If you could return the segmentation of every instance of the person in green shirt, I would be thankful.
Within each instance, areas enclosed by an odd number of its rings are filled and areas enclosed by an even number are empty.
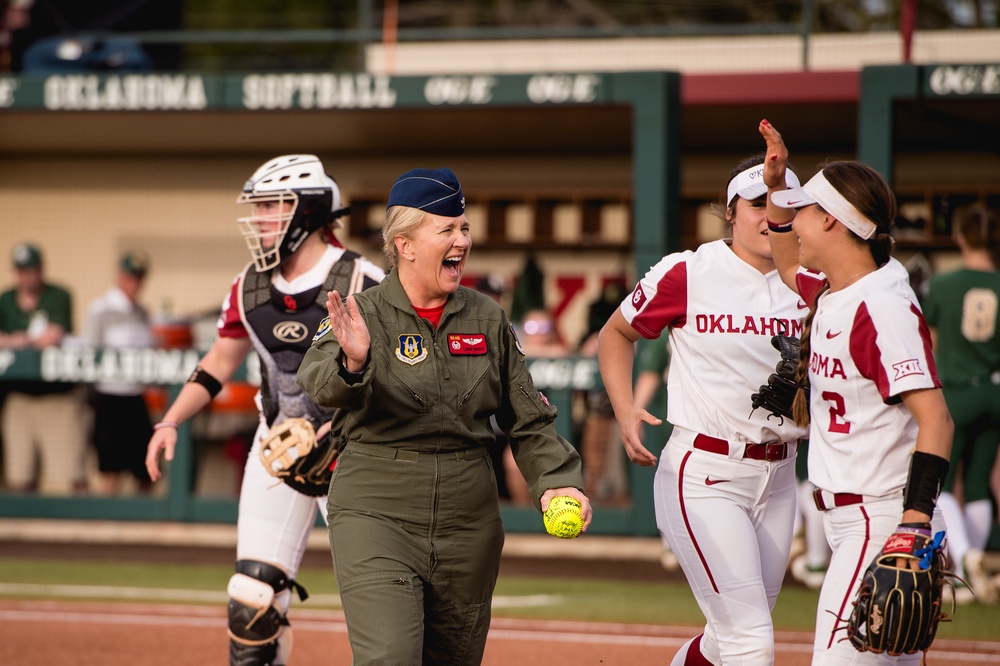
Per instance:
[[[556,412],[534,386],[510,319],[492,298],[459,285],[472,245],[461,186],[451,169],[413,169],[400,176],[390,191],[382,240],[390,271],[382,283],[342,301],[340,293],[331,290],[327,303],[329,318],[320,327],[298,371],[298,382],[319,407],[346,411],[340,438],[344,444],[331,480],[328,508],[331,548],[355,664],[481,663],[490,622],[492,598],[504,539],[496,482],[486,447],[495,439],[490,416],[509,437],[514,457],[527,483],[535,507],[544,511],[553,497],[567,495],[580,501],[585,530],[591,519],[591,506],[584,492],[580,456],[555,430]]]
[[[86,489],[84,462],[86,443],[81,425],[81,403],[72,383],[25,380],[4,384],[7,394],[4,403],[2,422],[5,482],[8,489],[18,492],[42,492],[63,495]],[[37,350],[59,345],[72,329],[72,299],[68,290],[45,281],[42,253],[34,244],[22,243],[15,246],[12,256],[17,285],[0,294],[0,349]]]
[[[983,568],[983,556],[994,521],[989,479],[1000,441],[1000,274],[997,270],[1000,260],[1000,223],[995,212],[980,205],[957,210],[954,219],[955,240],[962,254],[962,267],[954,271],[933,276],[922,306],[926,320],[933,330],[935,358],[945,398],[956,426],[949,470],[939,501],[948,530],[950,554],[961,576],[968,580],[980,603],[996,604],[1000,597]],[[952,491],[957,473],[962,474],[963,510]]]

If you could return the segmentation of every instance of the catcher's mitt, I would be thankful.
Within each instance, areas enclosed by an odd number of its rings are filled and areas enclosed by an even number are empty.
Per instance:
[[[761,385],[757,393],[751,394],[752,409],[763,408],[773,415],[784,418],[792,419],[792,406],[797,392],[800,387],[795,380],[796,369],[799,361],[799,338],[780,335],[776,335],[771,338],[771,345],[780,352],[781,358],[776,367],[775,372],[768,377],[767,384]]]
[[[865,572],[847,626],[847,638],[858,651],[885,652],[892,656],[910,654],[928,649],[933,641],[939,622],[951,619],[942,612],[943,587],[949,574],[947,559],[944,553],[944,532],[938,532],[932,540],[931,530],[900,525],[891,536]],[[905,568],[914,561],[919,561],[919,569]]]
[[[318,442],[312,424],[304,418],[290,418],[272,427],[267,436],[262,440],[260,450],[261,461],[268,472],[297,491],[315,497],[325,495],[328,491],[334,465],[339,452],[339,446],[327,435]]]

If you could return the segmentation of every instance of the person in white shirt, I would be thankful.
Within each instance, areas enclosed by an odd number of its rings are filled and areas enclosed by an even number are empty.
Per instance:
[[[789,557],[796,506],[795,453],[806,428],[752,408],[751,396],[774,370],[781,357],[772,345],[773,335],[798,336],[806,305],[783,284],[772,260],[764,214],[763,154],[745,160],[730,174],[722,216],[732,229],[732,238],[702,244],[697,250],[669,254],[652,267],[601,329],[598,348],[599,367],[631,462],[658,467],[653,481],[657,527],[679,561],[706,620],[705,632],[688,641],[673,658],[672,666],[711,664],[771,664],[775,656],[771,610],[781,587]],[[641,425],[662,422],[636,403],[632,383],[635,342],[641,337],[656,339],[667,329],[671,351],[667,383],[667,420],[674,428],[659,460],[642,442]],[[785,175],[792,187],[799,183],[790,169]]]
[[[94,384],[90,399],[94,419],[91,440],[97,452],[101,494],[114,495],[121,489],[123,472],[129,472],[135,479],[141,492],[147,492],[152,485],[145,464],[146,444],[154,432],[144,397],[142,383],[126,381],[104,382]],[[101,350],[144,349],[154,345],[148,313],[138,300],[148,269],[148,256],[140,251],[128,251],[120,259],[114,287],[92,302],[88,311],[84,333],[87,344]]]
[[[797,291],[810,308],[801,340],[798,384],[810,386],[808,406],[801,390],[792,411],[798,423],[809,424],[808,473],[833,553],[817,607],[813,665],[850,664],[921,663],[922,653],[895,657],[856,650],[843,631],[864,572],[889,538],[901,533],[931,535],[931,526],[944,529],[935,503],[948,469],[954,427],[940,387],[927,326],[903,265],[890,256],[893,242],[889,232],[896,213],[895,197],[882,175],[858,161],[829,162],[801,188],[786,189],[784,174],[789,154],[779,133],[764,119],[758,128],[767,145],[764,176],[769,189],[767,215],[775,263],[785,283]]]

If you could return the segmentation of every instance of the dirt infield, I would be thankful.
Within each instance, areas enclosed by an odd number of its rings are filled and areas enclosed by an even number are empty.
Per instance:
[[[81,666],[119,664],[150,666],[178,666],[228,663],[225,604],[202,606],[153,603],[0,599],[0,666]],[[492,623],[483,664],[487,666],[638,666],[668,663],[674,653],[695,632],[695,628],[616,623],[495,618]],[[144,561],[232,565],[232,549],[124,544],[68,544],[0,542],[4,556],[30,559]],[[501,567],[502,575],[546,576],[554,575],[650,581],[680,578],[680,574],[664,572],[657,561],[620,561],[504,556]],[[296,607],[292,618],[295,638],[292,664],[347,665],[351,660],[343,614],[335,610],[318,610]],[[966,665],[1000,663],[1000,643],[937,639],[927,661],[932,664]],[[804,666],[811,662],[811,632],[776,632],[776,666]],[[330,568],[328,550],[307,550],[304,565]]]
[[[19,640],[0,640],[0,664],[19,666],[137,664],[145,666],[198,666],[227,663],[224,608],[146,604],[105,604],[45,601],[0,601],[0,624]],[[690,629],[595,623],[498,619],[492,623],[483,666],[508,666],[515,664],[630,666],[663,662],[690,636]],[[295,644],[293,664],[350,664],[350,651],[342,613],[334,611],[297,611],[294,623]],[[808,635],[787,636],[781,644],[780,666],[808,665]]]
[[[105,666],[109,664],[140,664],[144,666],[198,666],[227,663],[226,618],[224,608],[154,604],[0,600],[0,626],[4,627],[0,648],[0,664],[15,666]],[[492,623],[483,664],[487,666],[533,665],[556,666],[631,666],[666,663],[675,650],[691,635],[691,628],[566,621],[497,619]],[[294,622],[295,642],[293,664],[350,664],[350,651],[342,613],[335,611],[298,611]],[[931,654],[932,663],[960,666],[1000,662],[1000,644],[938,640]],[[804,666],[810,662],[811,634],[804,632],[777,632],[775,666]]]

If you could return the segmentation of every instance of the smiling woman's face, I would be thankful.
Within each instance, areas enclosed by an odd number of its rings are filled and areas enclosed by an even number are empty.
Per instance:
[[[822,220],[826,213],[815,204],[799,208],[793,221],[793,231],[797,234],[799,241],[799,264],[806,268],[818,271],[825,271],[821,259],[823,255],[823,248],[830,241],[824,237]]]
[[[442,302],[458,289],[472,244],[468,220],[465,215],[449,217],[428,214],[410,238],[401,238],[399,275],[414,306],[427,307]]]

